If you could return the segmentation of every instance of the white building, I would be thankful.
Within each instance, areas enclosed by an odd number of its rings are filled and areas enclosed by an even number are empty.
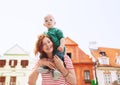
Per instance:
[[[31,60],[29,53],[23,50],[20,46],[16,44],[17,45],[15,45],[4,53],[4,55],[0,57],[0,85],[27,85],[28,81],[28,76],[31,70],[31,67],[34,62]]]
[[[90,49],[91,53],[95,59],[96,61],[96,67],[95,69],[96,73],[95,77],[97,81],[98,79],[98,85],[120,85],[120,49],[111,48],[99,47],[97,48],[99,49]]]

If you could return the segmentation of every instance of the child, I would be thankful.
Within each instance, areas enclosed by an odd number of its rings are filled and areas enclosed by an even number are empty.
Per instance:
[[[65,53],[65,39],[63,34],[61,30],[54,27],[56,23],[54,17],[53,16],[49,14],[50,15],[45,16],[44,21],[44,26],[48,28],[48,30],[47,35],[51,38],[54,43],[56,47],[54,48],[56,48],[55,52],[55,56],[56,54],[60,59],[64,61],[63,56]]]
[[[55,49],[54,54],[55,55],[57,55],[63,62],[64,64],[64,58],[63,57],[65,53],[65,39],[63,33],[60,29],[54,27],[56,23],[54,17],[51,15],[49,14],[45,16],[44,19],[44,24],[43,24],[46,28],[47,26],[48,31],[46,33],[51,39],[53,42],[55,46],[56,51]],[[60,76],[58,71],[54,70],[56,71],[52,71],[53,78],[55,79],[58,78],[56,79],[60,78],[57,76]],[[45,68],[44,66],[42,71],[42,68],[39,68],[39,72],[43,72],[44,70],[44,73],[47,69],[46,65]]]

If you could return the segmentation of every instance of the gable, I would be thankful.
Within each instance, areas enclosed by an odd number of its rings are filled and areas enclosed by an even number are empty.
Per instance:
[[[78,45],[78,44],[68,37],[65,38],[66,44],[67,45]]]
[[[69,54],[70,51],[72,54],[72,59],[73,63],[92,63],[92,59],[88,56],[90,55],[87,55],[84,51],[79,48],[78,44],[68,37],[66,37],[66,50]]]
[[[80,63],[92,63],[92,59],[88,56],[90,55],[88,55],[79,48],[78,47],[79,52],[78,57],[79,55]]]
[[[9,49],[3,54],[5,55],[28,55],[28,53],[24,50],[17,44],[15,45]]]

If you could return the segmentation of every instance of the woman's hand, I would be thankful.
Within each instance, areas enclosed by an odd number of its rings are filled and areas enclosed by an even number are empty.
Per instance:
[[[53,59],[55,64],[56,68],[61,71],[62,69],[63,67],[64,69],[64,65],[62,60],[56,55],[55,55]]]

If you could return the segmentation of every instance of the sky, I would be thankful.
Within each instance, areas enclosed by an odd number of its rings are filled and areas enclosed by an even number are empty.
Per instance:
[[[0,55],[3,55],[5,52],[16,44],[20,45],[22,48],[30,53],[32,53],[34,48],[37,37],[40,34],[47,30],[48,29],[43,26],[43,17],[47,14],[53,14],[56,20],[56,27],[62,30],[65,36],[70,38],[78,44],[80,49],[84,51],[86,54],[90,54],[89,47],[89,42],[95,41],[99,47],[120,48],[120,38],[119,40],[120,34],[120,0],[0,0]]]

